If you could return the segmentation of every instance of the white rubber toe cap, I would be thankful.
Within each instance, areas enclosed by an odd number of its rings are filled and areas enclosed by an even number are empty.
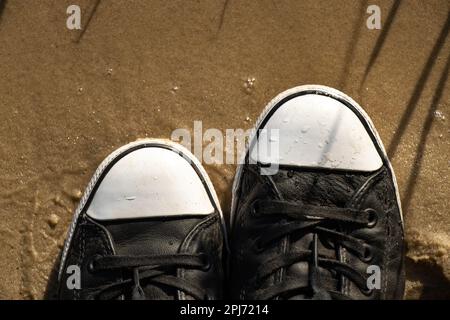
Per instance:
[[[206,215],[214,212],[214,208],[198,170],[194,169],[195,165],[191,163],[177,152],[167,148],[154,146],[137,149],[120,158],[108,171],[99,185],[87,210],[87,214],[91,217],[98,220],[108,220],[189,215]],[[183,155],[188,157],[192,155]]]
[[[367,129],[354,111],[341,102],[329,96],[311,93],[294,97],[277,106],[273,106],[273,110],[267,110],[267,117],[259,129],[267,129],[260,132],[258,142],[251,147],[250,156],[253,160],[268,164],[278,163],[282,165],[286,165],[316,168],[323,168],[364,171],[373,171],[378,169],[384,164]],[[359,113],[360,118],[365,116]]]

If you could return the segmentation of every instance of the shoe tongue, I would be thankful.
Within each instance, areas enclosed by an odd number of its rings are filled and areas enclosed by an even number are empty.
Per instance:
[[[202,220],[202,218],[184,216],[176,218],[159,218],[132,220],[122,220],[111,222],[102,222],[111,235],[116,255],[127,255],[131,256],[176,254],[184,239],[192,228]],[[141,285],[145,294],[146,298],[163,300],[175,298],[176,293],[176,289],[162,285],[146,284],[145,279]],[[125,278],[133,277],[131,271]],[[175,269],[173,274],[175,276]]]
[[[367,178],[367,174],[314,171],[302,172],[289,171],[285,170],[281,170],[278,174],[273,176],[272,178],[278,190],[286,201],[300,202],[304,204],[325,206],[338,207],[345,207],[355,193]]]
[[[300,172],[281,170],[278,174],[273,176],[272,179],[278,191],[285,201],[296,202],[311,205],[316,205],[332,207],[345,207],[355,193],[367,178],[364,174],[353,174],[334,172],[316,172],[312,171],[304,172]],[[318,266],[317,273],[318,283],[321,288],[325,290],[338,290],[339,279],[328,270]],[[287,268],[285,275],[286,277],[301,278],[310,278],[310,272],[311,262],[302,261],[294,264]],[[299,237],[291,236],[289,247],[290,252],[310,249],[313,238],[313,234],[307,234]],[[336,257],[335,249],[323,245],[319,237],[318,249],[318,253],[330,257]],[[288,299],[302,299],[311,298],[311,295],[297,294]]]

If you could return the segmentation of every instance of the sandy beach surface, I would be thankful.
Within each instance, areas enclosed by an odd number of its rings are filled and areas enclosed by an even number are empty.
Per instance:
[[[449,73],[449,0],[369,0],[261,0],[255,1],[217,0],[182,1],[178,0],[69,0],[0,0],[0,299],[40,299],[51,296],[54,287],[52,274],[73,213],[83,190],[100,161],[117,147],[140,138],[150,137],[169,138],[173,130],[180,128],[192,129],[195,121],[202,121],[204,129],[250,128],[267,102],[279,92],[300,84],[323,84],[342,90],[361,104],[373,120],[389,152],[398,178],[403,205],[407,243],[407,299],[450,298],[450,85],[447,78]],[[235,165],[206,165],[218,193],[225,213],[229,212],[231,187]],[[78,4],[82,10],[82,31],[66,29],[66,9],[71,4]],[[382,16],[382,30],[369,30],[366,26],[368,5],[379,5]]]

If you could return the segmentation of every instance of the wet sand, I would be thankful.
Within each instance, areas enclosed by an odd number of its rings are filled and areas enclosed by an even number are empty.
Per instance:
[[[0,299],[38,299],[43,298],[75,207],[82,191],[101,160],[117,147],[143,137],[169,138],[175,128],[193,128],[194,120],[202,120],[204,128],[216,128],[224,132],[228,128],[250,128],[267,102],[279,92],[300,84],[325,84],[344,91],[360,103],[372,118],[391,156],[399,182],[403,205],[408,248],[407,259],[407,298],[450,298],[450,92],[447,80],[450,48],[448,13],[450,8],[447,0],[407,0],[397,6],[388,0],[366,1],[269,0],[253,1],[143,1],[50,0],[18,1],[8,0],[0,9]],[[207,169],[219,194],[224,212],[229,212],[231,187],[235,165],[208,165]],[[81,5],[83,32],[66,29],[66,7],[75,2]],[[382,11],[383,30],[368,30],[366,9],[369,4],[378,4]],[[253,86],[246,80],[254,79]]]

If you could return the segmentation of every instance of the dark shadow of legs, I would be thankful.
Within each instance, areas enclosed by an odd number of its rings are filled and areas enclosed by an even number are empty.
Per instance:
[[[229,2],[229,0],[224,0],[224,3],[223,8],[221,12],[219,23],[219,26],[217,31],[217,35],[219,34],[222,29],[225,18],[226,13]]]
[[[0,0],[0,23],[2,18],[2,17],[7,1],[8,0]]]
[[[81,30],[78,37],[76,38],[75,42],[78,43],[80,42],[90,23],[92,18],[95,14],[101,1],[102,0],[95,0],[95,2],[93,8],[90,13],[85,24]]]
[[[445,41],[449,32],[450,20],[450,11],[447,18],[447,19],[435,44],[429,56],[426,64],[423,69],[419,79],[413,91],[413,93],[408,103],[405,111],[403,114],[399,124],[390,144],[388,148],[388,153],[389,157],[393,157],[397,150],[397,148],[410,120],[411,117],[416,107],[424,87],[428,79],[429,75],[441,49],[445,43]]]
[[[420,172],[422,164],[424,153],[426,146],[426,141],[432,127],[434,119],[434,114],[437,109],[443,93],[448,78],[450,62],[450,54],[447,59],[446,65],[441,76],[429,110],[424,124],[423,129],[419,143],[417,149],[416,154],[413,165],[408,181],[403,202],[403,206],[406,213],[410,205],[416,184],[418,176]]]
[[[340,89],[343,90],[345,89],[347,83],[350,67],[354,59],[354,55],[357,44],[360,37],[364,22],[365,18],[365,9],[368,5],[368,0],[363,1],[365,2],[361,2],[360,8],[358,9],[361,13],[355,23],[353,29],[348,48],[347,48],[344,62],[344,66],[339,83]]]
[[[365,82],[370,71],[378,57],[384,44],[393,22],[396,15],[399,7],[401,3],[401,0],[395,0],[395,1],[390,10],[385,22],[382,27],[381,32],[373,49],[364,73],[364,76],[361,82],[360,87],[361,89]]]

